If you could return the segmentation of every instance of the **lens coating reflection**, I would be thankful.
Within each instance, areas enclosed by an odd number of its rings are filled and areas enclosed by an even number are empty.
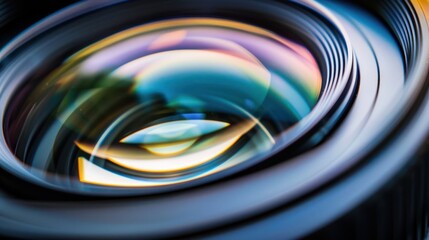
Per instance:
[[[318,100],[322,85],[321,73],[310,51],[288,39],[257,27],[229,20],[191,18],[167,20],[144,25],[121,32],[96,43],[71,56],[34,88],[16,116],[19,121],[11,127],[20,133],[15,145],[15,155],[32,168],[63,176],[79,178],[81,182],[104,186],[139,187],[164,186],[188,181],[210,175],[254,158],[264,159],[276,145],[282,144],[285,132],[310,113]]]

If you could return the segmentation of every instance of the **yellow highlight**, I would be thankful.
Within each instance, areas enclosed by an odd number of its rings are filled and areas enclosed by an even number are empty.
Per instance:
[[[196,141],[196,139],[192,139],[182,143],[178,143],[176,142],[168,144],[170,145],[164,146],[148,146],[142,145],[145,149],[154,154],[171,156],[172,155],[176,155],[185,151],[193,145]]]
[[[179,30],[167,33],[166,33],[162,35],[157,39],[153,42],[151,44],[148,48],[148,49],[153,50],[165,48],[171,46],[178,44],[185,39],[186,35],[186,31],[184,30]]]
[[[317,65],[310,52],[309,52],[299,45],[286,40],[271,32],[258,27],[234,21],[212,18],[187,18],[185,19],[166,20],[135,27],[113,35],[94,44],[80,51],[70,58],[68,62],[73,63],[77,60],[85,58],[102,49],[116,43],[133,37],[139,35],[170,28],[177,28],[191,26],[206,26],[223,27],[250,32],[254,34],[273,39],[280,42],[296,52],[298,56],[302,56],[312,65]],[[181,32],[179,33],[174,33],[174,38],[185,33]]]
[[[138,171],[154,173],[165,173],[181,171],[200,166],[210,161],[223,153],[238,141],[241,137],[255,126],[255,122],[246,121],[215,133],[210,137],[203,139],[190,148],[186,152],[173,156],[156,155],[139,147],[125,146],[128,144],[121,144],[105,147],[95,148],[95,144],[88,143],[76,142],[76,145],[83,151],[94,156],[108,160],[116,164],[126,168]],[[159,147],[159,144],[148,144],[152,147]],[[166,146],[167,142],[162,144]]]
[[[106,186],[115,187],[155,187],[157,186],[168,185],[162,182],[158,182],[139,180],[117,174],[102,168],[82,157],[79,157],[78,159],[79,179],[81,182],[89,184]]]

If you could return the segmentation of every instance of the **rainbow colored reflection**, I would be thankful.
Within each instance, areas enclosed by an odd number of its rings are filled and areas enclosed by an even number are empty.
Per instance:
[[[270,153],[275,145],[282,142],[282,134],[308,114],[316,104],[321,90],[321,74],[314,58],[307,49],[285,38],[257,27],[229,20],[194,18],[169,20],[147,24],[124,31],[96,43],[73,55],[43,81],[38,86],[30,95],[22,113],[26,121],[17,146],[24,146],[26,142],[36,142],[36,146],[18,147],[17,154],[32,167],[67,176],[78,176],[81,182],[98,185],[124,187],[142,187],[163,186],[185,182],[213,174],[255,158],[262,159]],[[37,135],[28,130],[42,116],[46,117]]]

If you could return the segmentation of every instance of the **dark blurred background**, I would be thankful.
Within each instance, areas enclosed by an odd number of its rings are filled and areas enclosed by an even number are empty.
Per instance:
[[[23,0],[0,0],[0,45],[2,46],[11,40],[15,36],[31,25],[58,10],[79,1],[73,0],[37,0],[33,1]]]

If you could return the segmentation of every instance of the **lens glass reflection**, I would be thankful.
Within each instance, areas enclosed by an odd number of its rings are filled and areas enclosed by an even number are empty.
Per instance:
[[[275,145],[282,143],[285,132],[310,113],[319,98],[322,82],[320,70],[309,50],[285,37],[257,27],[229,20],[194,18],[161,21],[144,25],[121,32],[98,42],[76,53],[63,62],[34,88],[29,91],[17,92],[17,97],[26,99],[14,116],[17,121],[11,124],[12,132],[17,133],[14,148],[15,154],[32,169],[37,169],[55,175],[76,178],[85,183],[105,186],[134,187],[164,186],[192,180],[218,172],[253,158],[262,159],[270,153]]]

